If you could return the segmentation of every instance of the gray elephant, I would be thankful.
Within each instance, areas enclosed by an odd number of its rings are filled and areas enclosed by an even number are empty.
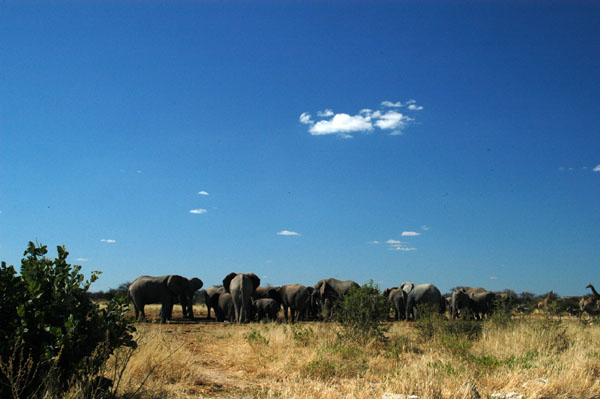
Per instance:
[[[399,288],[401,289],[407,294],[406,301],[405,316],[407,320],[415,319],[419,316],[417,312],[417,306],[430,306],[433,310],[438,310],[440,314],[444,314],[446,307],[446,302],[439,290],[436,286],[430,283],[420,284],[416,285],[411,282],[403,282]]]
[[[470,297],[466,292],[466,291],[461,288],[452,292],[450,303],[450,314],[452,319],[455,319],[460,316],[464,318],[470,316],[474,316],[473,309],[472,311],[473,306],[472,301]]]
[[[361,288],[356,282],[349,280],[343,281],[333,278],[319,280],[316,285],[315,283],[314,289],[318,292],[321,303],[325,308],[327,313],[327,317],[330,318],[336,303],[338,301],[352,288]]]
[[[295,319],[299,320],[307,315],[311,307],[311,292],[308,287],[298,284],[293,284],[289,285],[284,285],[280,287],[279,292],[282,302],[285,321],[288,321],[288,307],[290,311],[290,321],[293,323]]]
[[[272,321],[276,321],[279,311],[281,307],[281,303],[271,298],[260,298],[262,299],[252,300],[252,310],[256,315],[259,322],[265,317]]]
[[[483,292],[472,292],[470,295],[472,302],[475,315],[480,319],[491,316],[495,308],[496,302],[496,293],[489,291]]]
[[[233,322],[235,321],[235,310],[233,301],[231,293],[224,292],[218,295],[217,307],[215,309],[216,320],[220,322],[226,321]]]
[[[282,300],[280,293],[280,287],[257,287],[252,297],[254,300],[263,299],[273,299],[277,301],[281,304]]]
[[[498,299],[502,299],[496,293],[489,291],[482,287],[476,287],[474,288],[466,286],[457,288],[452,294],[450,304],[450,312],[452,319],[467,314],[476,319],[480,319],[492,313],[497,303]]]
[[[407,293],[403,290],[398,287],[387,288],[383,293],[383,296],[388,300],[394,311],[394,320],[404,320],[405,318],[406,307],[407,297]]]
[[[148,276],[140,276],[128,287],[128,295],[131,299],[134,305],[136,320],[141,314],[141,320],[145,320],[145,315],[144,308],[146,304],[161,303],[160,318],[163,323],[172,318],[172,310],[174,302],[179,301],[182,307],[182,312],[184,316],[193,319],[193,302],[194,292],[202,287],[203,283],[200,279],[196,278],[189,280],[187,278],[177,275],[167,275],[158,277]]]
[[[217,318],[217,314],[219,310],[218,307],[218,303],[219,295],[225,292],[224,286],[212,286],[207,289],[200,291],[200,295],[204,300],[204,302],[207,308],[207,314],[206,319],[210,319],[211,309],[213,309],[215,313],[215,318]]]
[[[234,306],[235,314],[235,320],[239,323],[250,321],[251,303],[251,297],[260,284],[260,278],[253,273],[230,273],[223,279],[223,285],[226,291],[231,294]]]
[[[307,286],[310,296],[310,306],[307,312],[307,318],[312,320],[316,320],[320,317],[321,311],[321,304],[320,299],[319,292],[311,286]]]

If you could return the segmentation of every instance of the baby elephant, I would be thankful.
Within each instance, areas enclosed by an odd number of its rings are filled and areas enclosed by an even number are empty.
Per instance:
[[[279,311],[281,306],[279,302],[273,299],[269,298],[263,298],[252,302],[252,306],[253,310],[257,316],[259,321],[261,321],[263,317],[267,317],[269,320],[276,321]]]

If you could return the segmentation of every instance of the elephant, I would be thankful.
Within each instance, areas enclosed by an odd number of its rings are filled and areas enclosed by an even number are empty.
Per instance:
[[[288,307],[290,310],[290,320],[293,324],[294,319],[299,320],[304,317],[310,311],[312,295],[308,287],[300,284],[283,285],[279,288],[279,292],[282,302],[284,313],[284,318],[287,323],[288,319]]]
[[[196,278],[189,280],[187,278],[177,275],[167,275],[158,277],[148,276],[140,276],[128,287],[128,296],[133,301],[136,320],[141,315],[141,320],[145,320],[145,315],[144,308],[146,304],[155,303],[161,303],[160,318],[163,323],[172,318],[172,310],[174,302],[178,300],[182,307],[182,312],[184,316],[193,319],[193,302],[194,292],[202,287],[203,283],[200,279]]]
[[[466,288],[461,288],[456,290],[452,293],[450,309],[451,318],[455,319],[463,309],[468,311],[476,319],[483,319],[486,315],[490,316],[495,306],[496,298],[496,293],[489,291],[477,291],[471,290],[470,294]]]
[[[261,321],[265,317],[272,321],[276,321],[279,311],[281,307],[281,303],[274,299],[270,298],[260,298],[262,299],[252,300],[252,310],[257,316],[258,321]]]
[[[256,300],[261,299],[265,299],[269,298],[278,301],[281,305],[282,299],[279,290],[280,287],[257,287],[252,297],[252,298]]]
[[[207,308],[207,314],[206,319],[210,319],[211,307],[215,312],[215,318],[217,318],[217,312],[219,311],[218,307],[218,303],[219,295],[225,292],[223,286],[212,286],[207,289],[200,291],[200,295],[204,300],[205,304]]]
[[[217,306],[215,309],[216,320],[220,322],[224,321],[235,322],[235,309],[233,299],[231,294],[227,292],[224,292],[218,295]]]
[[[310,296],[310,305],[307,312],[307,318],[314,320],[318,319],[321,312],[321,305],[319,296],[319,292],[311,286],[306,286]]]
[[[405,312],[406,320],[416,319],[418,315],[416,310],[419,305],[428,305],[439,310],[440,315],[444,313],[446,308],[446,301],[442,296],[438,288],[434,285],[430,283],[420,284],[416,285],[411,282],[403,282],[399,288],[401,289],[407,294]]]
[[[319,280],[315,285],[314,288],[319,294],[319,298],[326,309],[328,319],[330,318],[334,307],[337,301],[341,299],[351,288],[360,288],[360,286],[355,282],[351,280],[343,281],[333,278]]]
[[[226,291],[231,294],[235,311],[235,319],[238,323],[247,322],[250,320],[251,305],[251,297],[260,284],[260,278],[253,273],[230,273],[223,279],[223,285]]]
[[[383,296],[388,299],[394,310],[394,320],[398,321],[401,319],[405,319],[406,302],[407,298],[407,293],[403,290],[398,287],[387,288],[383,293]]]

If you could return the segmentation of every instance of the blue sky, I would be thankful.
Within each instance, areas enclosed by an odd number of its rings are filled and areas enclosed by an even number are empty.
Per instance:
[[[334,277],[365,282],[372,279],[385,288],[406,280],[435,283],[443,292],[459,284],[542,293],[552,289],[562,295],[584,294],[587,283],[600,284],[600,214],[598,206],[600,195],[600,4],[591,2],[438,2],[306,2],[218,3],[189,1],[185,2],[0,2],[0,259],[17,266],[28,241],[36,240],[51,247],[66,244],[72,262],[104,273],[93,289],[106,289],[142,275],[178,274],[199,277],[208,285],[219,283],[230,271],[258,273],[264,284],[313,283],[321,278]]]

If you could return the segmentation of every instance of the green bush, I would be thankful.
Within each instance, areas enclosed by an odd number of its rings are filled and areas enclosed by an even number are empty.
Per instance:
[[[380,294],[378,288],[371,281],[359,288],[354,288],[344,295],[343,299],[336,304],[336,321],[340,323],[342,330],[341,336],[344,338],[356,339],[363,341],[371,339],[384,340],[384,334],[386,329],[385,322],[387,319],[389,311],[389,305],[387,299]]]
[[[93,272],[89,281],[84,281],[80,266],[73,266],[67,263],[68,253],[64,246],[57,247],[58,257],[53,260],[45,256],[47,252],[47,247],[30,242],[21,262],[20,276],[13,267],[2,262],[0,271],[0,354],[0,397],[31,398],[45,394],[57,398],[71,387],[93,379],[115,349],[122,346],[136,347],[132,334],[134,329],[126,315],[127,307],[124,298],[112,300],[102,309],[90,299],[87,292],[90,286],[98,277],[99,272]],[[19,379],[18,375],[26,376]]]

